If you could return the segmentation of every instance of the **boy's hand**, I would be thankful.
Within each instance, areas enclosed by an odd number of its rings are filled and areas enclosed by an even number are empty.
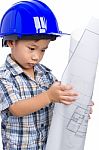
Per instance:
[[[66,85],[62,84],[59,82],[55,82],[47,91],[48,96],[51,102],[55,102],[62,103],[67,105],[71,104],[75,101],[77,96],[78,96],[78,93],[74,91],[72,86],[70,85]]]
[[[91,101],[88,106],[89,106],[89,119],[92,117],[90,115],[92,114],[93,110],[92,106],[93,107],[94,106],[94,102],[92,101]]]

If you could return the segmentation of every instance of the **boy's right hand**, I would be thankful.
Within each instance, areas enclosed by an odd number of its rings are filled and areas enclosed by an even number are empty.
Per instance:
[[[62,103],[66,105],[68,105],[72,103],[77,99],[78,93],[74,91],[72,86],[70,85],[66,85],[60,83],[60,82],[56,82],[46,91],[49,98],[51,102]]]

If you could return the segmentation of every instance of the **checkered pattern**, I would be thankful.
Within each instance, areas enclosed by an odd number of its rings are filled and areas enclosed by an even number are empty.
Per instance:
[[[34,69],[35,75],[35,80],[33,80],[28,76],[24,73],[20,66],[11,59],[10,55],[9,55],[6,60],[5,65],[1,68],[0,69],[0,110],[2,119],[1,128],[2,132],[3,148],[5,150],[44,150],[47,138],[49,128],[52,116],[52,115],[54,104],[50,104],[36,112],[35,112],[23,117],[18,117],[14,116],[9,112],[8,107],[12,104],[18,101],[29,98],[38,94],[48,89],[56,79],[55,78],[51,73],[49,69],[44,66],[40,64],[35,65]]]

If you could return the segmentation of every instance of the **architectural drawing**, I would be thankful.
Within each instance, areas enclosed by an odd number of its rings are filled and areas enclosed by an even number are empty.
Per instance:
[[[77,99],[73,104],[68,106],[61,104],[55,104],[55,107],[52,120],[51,126],[47,143],[46,150],[84,150],[85,139],[87,130],[88,122],[88,112],[89,112],[88,108],[88,104],[89,104],[93,94],[94,84],[97,66],[99,54],[99,19],[93,18],[92,18],[89,23],[88,25],[80,36],[79,41],[72,33],[71,37],[70,50],[70,55],[68,63],[64,72],[62,76],[62,83],[70,84],[73,85],[74,89],[79,93],[79,95]]]

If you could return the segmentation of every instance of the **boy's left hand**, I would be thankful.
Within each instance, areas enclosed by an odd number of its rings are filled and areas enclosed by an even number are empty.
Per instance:
[[[91,119],[91,114],[93,113],[93,109],[94,103],[95,102],[91,101],[88,106],[89,106],[89,119]]]

